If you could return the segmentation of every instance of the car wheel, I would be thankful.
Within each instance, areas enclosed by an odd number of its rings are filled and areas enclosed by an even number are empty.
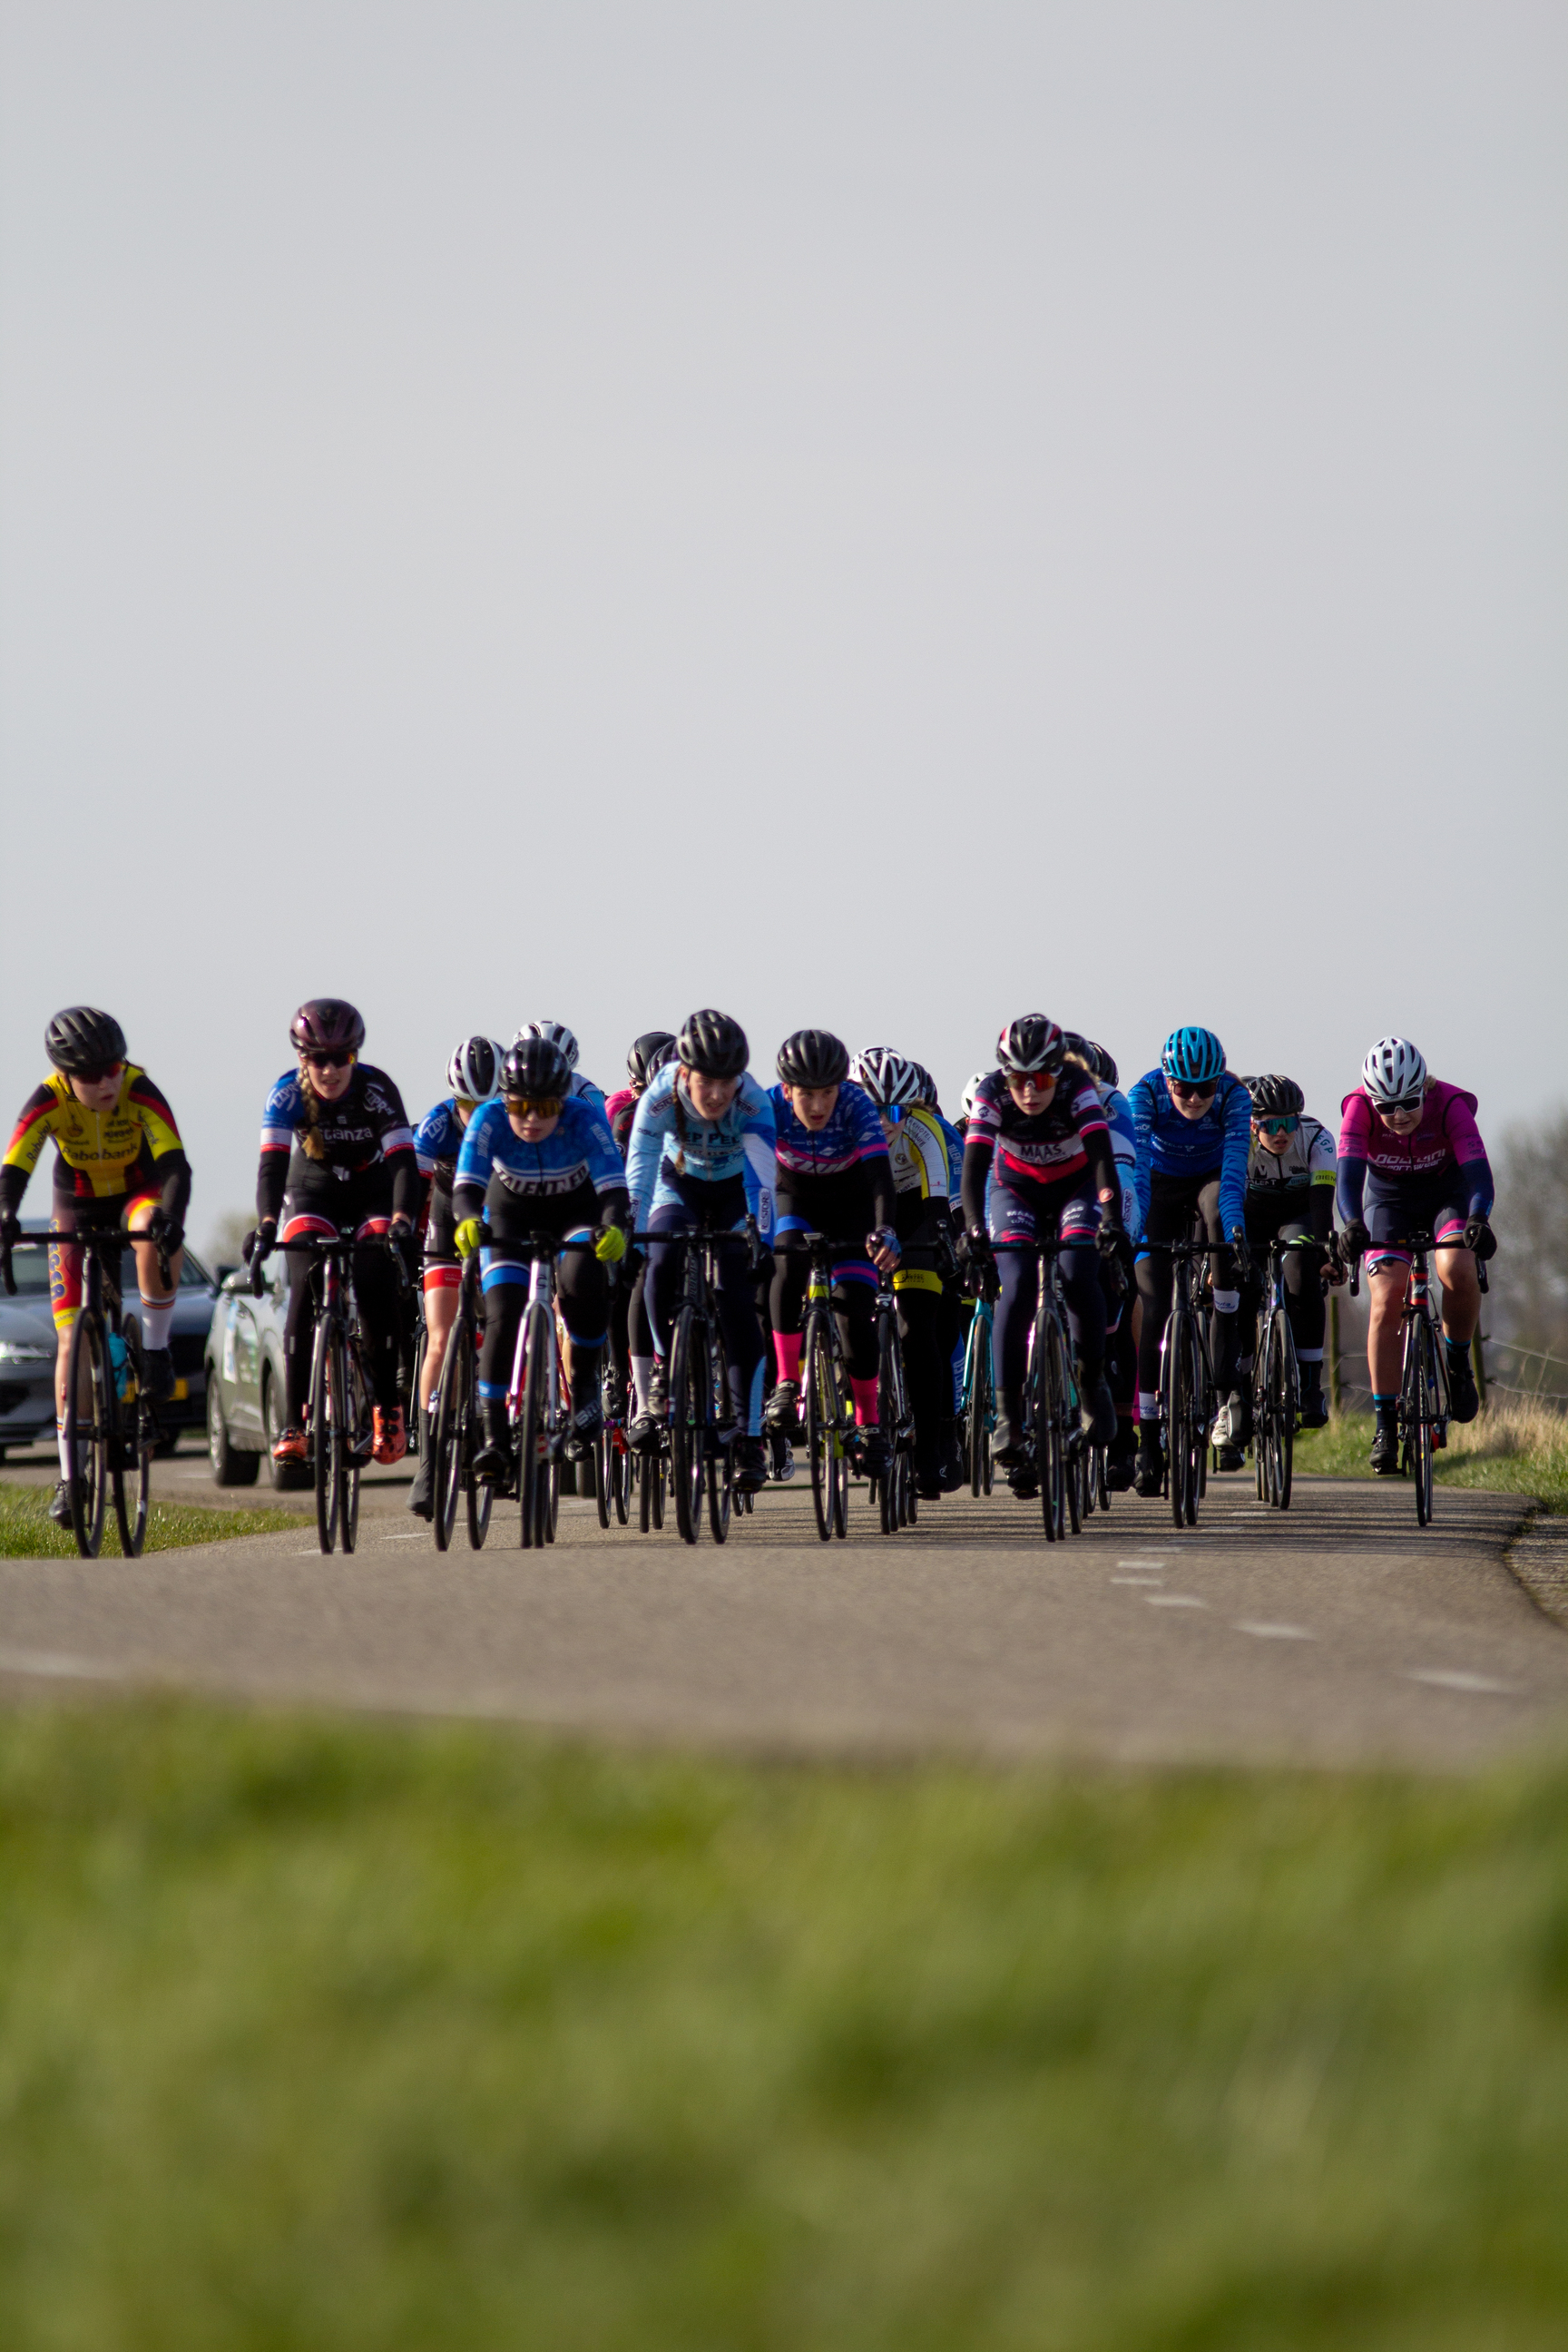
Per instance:
[[[214,1370],[208,1371],[206,1412],[208,1451],[215,1484],[225,1486],[254,1485],[260,1466],[258,1454],[238,1451],[230,1443],[224,1418],[220,1385]]]
[[[270,1371],[265,1371],[262,1379],[261,1416],[265,1452],[271,1486],[276,1492],[300,1491],[312,1485],[312,1473],[310,1465],[279,1463],[272,1458],[272,1447],[279,1432],[275,1409],[276,1385]]]

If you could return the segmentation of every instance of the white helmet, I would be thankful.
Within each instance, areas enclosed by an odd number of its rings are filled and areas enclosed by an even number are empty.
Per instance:
[[[961,1099],[962,1114],[966,1118],[973,1116],[979,1091],[992,1073],[985,1069],[973,1074],[963,1087]]]
[[[555,1045],[563,1055],[570,1069],[576,1071],[579,1056],[579,1044],[574,1034],[566,1024],[548,1018],[524,1023],[512,1042],[516,1044],[530,1036],[541,1038]]]
[[[504,1053],[498,1042],[480,1033],[463,1039],[451,1054],[447,1071],[447,1082],[455,1096],[472,1101],[482,1101],[496,1091]]]
[[[1397,1037],[1386,1037],[1378,1041],[1364,1057],[1362,1073],[1363,1086],[1377,1106],[1389,1108],[1414,1108],[1421,1103],[1427,1083],[1427,1068],[1423,1055],[1412,1042]]]
[[[918,1102],[920,1088],[919,1074],[912,1062],[888,1047],[875,1046],[863,1050],[852,1066],[851,1076],[880,1110]]]

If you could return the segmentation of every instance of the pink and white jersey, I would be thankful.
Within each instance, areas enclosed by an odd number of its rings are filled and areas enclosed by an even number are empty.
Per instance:
[[[1420,1123],[1411,1135],[1397,1136],[1384,1123],[1364,1087],[1342,1098],[1339,1156],[1362,1160],[1370,1173],[1385,1180],[1432,1174],[1453,1163],[1464,1167],[1488,1157],[1475,1120],[1478,1097],[1442,1080],[1428,1085]]]

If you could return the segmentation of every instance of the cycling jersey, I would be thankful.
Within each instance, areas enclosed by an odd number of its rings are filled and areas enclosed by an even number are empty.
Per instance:
[[[614,1139],[624,1159],[628,1147],[631,1129],[639,1097],[637,1089],[628,1085],[609,1095],[604,1105],[605,1114]]]
[[[277,1219],[287,1193],[320,1195],[323,1176],[343,1185],[380,1171],[391,1181],[392,1213],[414,1218],[418,1207],[419,1176],[412,1130],[395,1083],[375,1066],[356,1061],[345,1093],[333,1102],[307,1093],[298,1070],[286,1072],[272,1087],[264,1110],[257,1199],[258,1218]],[[356,1193],[374,1192],[361,1182]]]
[[[1489,1216],[1495,1191],[1486,1150],[1475,1121],[1477,1097],[1445,1082],[1429,1082],[1418,1127],[1408,1136],[1396,1136],[1384,1123],[1363,1087],[1342,1098],[1337,1192],[1341,1217],[1347,1223],[1362,1219],[1365,1198],[1386,1198],[1422,1179],[1425,1190],[1446,1188],[1436,1180],[1451,1179],[1447,1189],[1470,1218]]]
[[[414,1147],[421,1176],[449,1188],[466,1129],[457,1108],[456,1097],[446,1097],[429,1109],[414,1132]]]
[[[496,1098],[475,1111],[459,1149],[453,1187],[454,1211],[458,1220],[479,1214],[493,1179],[500,1194],[518,1202],[542,1202],[574,1194],[604,1196],[626,1192],[626,1174],[601,1110],[583,1097],[566,1100],[552,1134],[537,1142],[523,1142],[511,1129],[505,1104]]]
[[[797,1116],[782,1084],[774,1085],[767,1093],[775,1118],[778,1182],[781,1190],[790,1190],[792,1178],[840,1175],[877,1159],[888,1157],[889,1147],[874,1105],[861,1087],[847,1079],[839,1084],[833,1111],[825,1127],[814,1132]]]
[[[993,1174],[997,1184],[1054,1185],[1070,1178],[1083,1178],[1094,1168],[1098,1181],[1110,1187],[1115,1183],[1107,1118],[1095,1081],[1087,1073],[1070,1067],[1062,1073],[1049,1105],[1029,1116],[1018,1107],[1001,1071],[992,1071],[975,1092],[966,1132],[963,1179],[963,1219],[972,1227],[984,1223],[986,1176]]]
[[[79,1202],[143,1198],[161,1191],[163,1206],[175,1222],[182,1222],[189,1197],[191,1172],[172,1108],[143,1068],[126,1062],[112,1108],[100,1113],[79,1103],[65,1073],[54,1073],[41,1083],[25,1103],[0,1167],[0,1209],[15,1213],[47,1140],[52,1138],[58,1150],[53,1186],[57,1198]]]
[[[1171,1098],[1163,1071],[1156,1067],[1136,1081],[1129,1096],[1137,1141],[1137,1186],[1140,1228],[1148,1221],[1152,1173],[1187,1181],[1219,1172],[1219,1227],[1227,1235],[1242,1225],[1250,1138],[1251,1103],[1247,1088],[1228,1070],[1219,1076],[1215,1097],[1201,1118],[1189,1120],[1177,1110]]]
[[[1097,1089],[1105,1115],[1116,1174],[1121,1192],[1123,1222],[1130,1233],[1135,1230],[1138,1217],[1136,1129],[1127,1097],[1118,1089],[1097,1081]]]
[[[938,1118],[923,1106],[905,1107],[900,1118],[886,1139],[901,1217],[918,1202],[945,1204],[951,1200],[951,1176],[947,1143]]]
[[[1321,1123],[1303,1113],[1280,1154],[1271,1153],[1255,1137],[1250,1148],[1246,1200],[1246,1226],[1249,1242],[1261,1244],[1292,1224],[1310,1233],[1317,1241],[1326,1244],[1331,1232],[1336,1161],[1333,1138]],[[1256,1298],[1247,1292],[1250,1304],[1244,1310],[1244,1328],[1256,1310]],[[1287,1271],[1298,1288],[1302,1278],[1295,1263]]]
[[[638,1231],[646,1229],[652,1211],[691,1203],[693,1185],[742,1179],[746,1211],[754,1217],[763,1243],[771,1243],[777,1182],[775,1120],[773,1103],[752,1074],[746,1073],[731,1105],[718,1120],[704,1119],[697,1113],[682,1083],[679,1066],[671,1062],[656,1073],[638,1100],[626,1167]]]
[[[605,1091],[584,1075],[574,1072],[569,1087],[569,1098],[583,1101],[603,1112],[605,1108],[606,1097]]]

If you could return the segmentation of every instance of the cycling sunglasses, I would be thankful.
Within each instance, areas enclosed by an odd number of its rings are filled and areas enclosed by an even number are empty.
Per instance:
[[[1380,1113],[1385,1115],[1392,1112],[1397,1116],[1420,1111],[1424,1107],[1425,1097],[1421,1096],[1377,1105]]]
[[[1168,1083],[1170,1092],[1183,1099],[1196,1100],[1211,1100],[1216,1092],[1216,1082],[1208,1082],[1194,1084],[1171,1079]]]
[[[547,1118],[557,1117],[563,1109],[563,1098],[556,1097],[532,1097],[509,1096],[505,1098],[508,1111],[523,1118],[533,1117]]]
[[[1298,1131],[1300,1121],[1299,1115],[1292,1114],[1263,1118],[1257,1122],[1261,1131],[1269,1135],[1292,1134]]]
[[[98,1084],[120,1076],[125,1066],[122,1059],[111,1063],[79,1069],[71,1074],[86,1084]]]
[[[308,1052],[303,1057],[310,1066],[323,1069],[339,1070],[349,1066],[355,1057],[353,1052],[344,1050],[327,1053]]]

